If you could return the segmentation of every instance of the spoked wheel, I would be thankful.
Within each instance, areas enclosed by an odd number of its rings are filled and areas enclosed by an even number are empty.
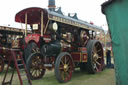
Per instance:
[[[45,72],[46,68],[45,70],[44,64],[41,57],[40,53],[32,53],[29,57],[27,61],[27,66],[28,72],[30,76],[31,79],[34,80],[42,78],[44,76]]]
[[[72,73],[74,69],[73,61],[70,54],[66,52],[62,52],[64,53],[60,53],[56,60],[55,67],[55,74],[57,79],[60,83],[64,83],[69,81],[69,79],[70,81],[72,77]]]
[[[4,68],[4,61],[2,57],[0,55],[0,73],[3,72]]]
[[[40,53],[40,50],[35,42],[32,42],[28,44],[24,51],[24,54],[25,64],[29,56],[33,53]]]
[[[103,68],[104,64],[103,50],[102,45],[99,41],[95,40],[90,40],[87,45],[88,56],[88,60],[87,64],[88,72],[91,73],[101,72]]]

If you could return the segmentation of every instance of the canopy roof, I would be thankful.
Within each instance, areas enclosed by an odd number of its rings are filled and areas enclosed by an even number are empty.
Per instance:
[[[27,8],[21,11],[16,14],[15,19],[16,22],[25,23],[25,16],[27,12],[27,24],[36,24],[40,23],[41,19],[41,11],[43,11],[43,17],[44,23],[46,26],[47,20],[51,20],[65,24],[70,26],[70,25],[80,28],[82,28],[91,30],[100,31],[104,32],[102,28],[103,27],[99,27],[95,25],[93,25],[85,21],[83,21],[79,19],[74,18],[67,16],[62,15],[61,13],[57,13],[56,11],[52,11],[45,9],[37,7],[30,7],[32,8]]]
[[[27,12],[27,23],[29,24],[40,23],[41,19],[40,21],[41,17],[41,12],[42,10],[45,17],[46,18],[48,18],[48,15],[46,14],[48,14],[46,9],[45,9],[34,7],[30,8],[27,8],[21,11],[16,14],[15,19],[16,22],[25,23],[25,16]]]

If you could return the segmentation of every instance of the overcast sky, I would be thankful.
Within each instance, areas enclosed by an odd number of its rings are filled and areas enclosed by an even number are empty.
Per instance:
[[[106,20],[105,16],[101,13],[101,4],[107,0],[55,0],[56,2],[56,7],[62,7],[62,10],[65,15],[67,15],[69,13],[77,13],[79,19],[90,22],[91,21],[96,25],[100,26],[106,25]],[[21,10],[29,7],[38,7],[47,8],[48,6],[48,0],[1,0],[0,7],[0,25],[1,25],[7,26],[9,23],[11,27],[19,27],[21,26],[17,23],[15,23],[15,14]],[[104,29],[108,29],[105,26],[104,27]]]

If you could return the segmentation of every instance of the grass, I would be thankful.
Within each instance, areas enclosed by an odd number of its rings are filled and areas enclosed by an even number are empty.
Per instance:
[[[89,74],[85,72],[81,72],[78,68],[73,74],[73,76],[71,80],[72,81],[70,81],[66,83],[60,83],[56,80],[55,76],[54,71],[47,71],[43,78],[39,80],[33,80],[32,83],[34,85],[116,85],[115,82],[115,80],[114,69],[106,69],[102,72],[95,74]],[[14,85],[19,85],[17,84],[18,82],[18,78],[15,74],[14,80],[13,78],[13,82],[16,84]],[[3,74],[0,74],[0,84],[1,84],[3,76]]]

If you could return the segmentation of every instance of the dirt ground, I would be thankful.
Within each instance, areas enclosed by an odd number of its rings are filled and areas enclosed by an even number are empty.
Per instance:
[[[71,80],[71,81],[68,82],[63,84],[59,83],[56,79],[54,75],[55,75],[54,72],[55,71],[47,71],[44,77],[45,78],[39,79],[41,80],[36,80],[32,81],[33,85],[116,85],[115,82],[115,78],[114,69],[107,69],[107,67],[104,71],[96,74],[89,74],[86,72],[82,72],[78,69],[77,68],[73,74],[73,76]],[[13,80],[13,84],[11,85],[21,85],[18,83],[18,79],[17,75],[15,75]],[[1,74],[0,75],[0,85],[1,85],[1,81],[2,83],[4,73],[3,73]]]

